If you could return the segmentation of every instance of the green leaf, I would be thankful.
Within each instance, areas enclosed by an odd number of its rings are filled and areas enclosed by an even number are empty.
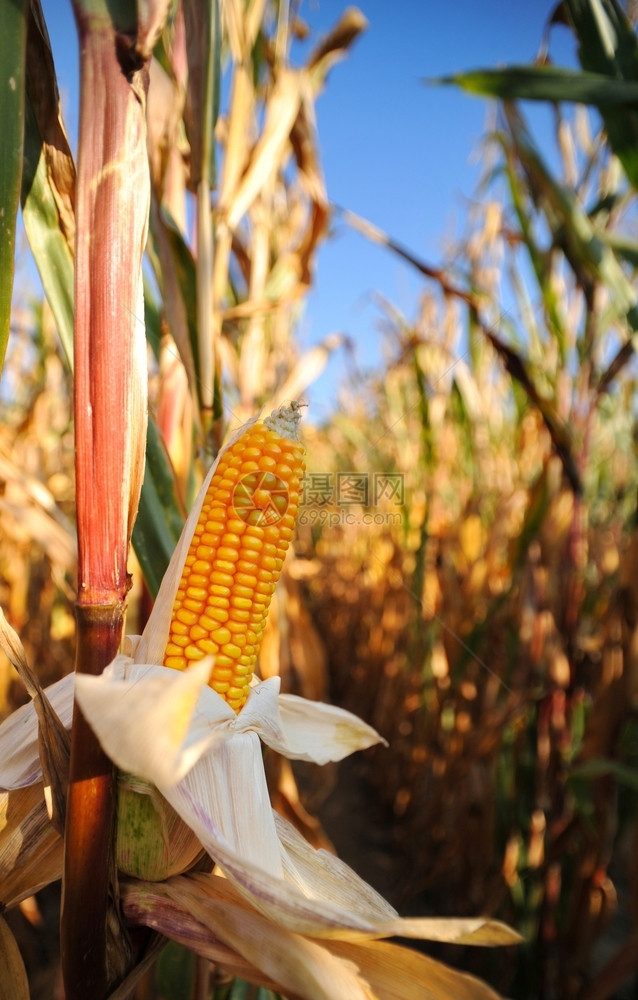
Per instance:
[[[138,512],[133,532],[132,542],[150,592],[155,597],[180,535],[184,521],[177,501],[173,472],[158,430],[153,420],[149,418],[146,449],[146,465]]]
[[[583,779],[592,780],[605,776],[611,776],[620,784],[638,792],[638,769],[615,760],[603,758],[594,758],[581,765],[574,768],[569,776],[569,780]]]
[[[583,284],[589,279],[606,285],[620,314],[624,316],[636,335],[638,331],[638,297],[609,244],[599,234],[586,213],[570,190],[556,181],[547,167],[519,115],[513,107],[505,107],[505,113],[518,158],[525,173],[531,192],[537,203],[541,204],[556,245],[562,249],[579,282]]]
[[[43,287],[54,317],[69,366],[73,368],[73,342],[74,300],[73,296],[74,264],[71,250],[61,229],[57,206],[51,186],[39,131],[30,102],[27,101],[24,152],[24,172],[22,186],[22,199],[23,219],[28,240]]]
[[[192,996],[196,975],[196,966],[197,960],[195,954],[183,946],[169,940],[158,960],[156,974],[156,987],[159,995],[165,1000],[182,1000],[182,998]]]
[[[156,360],[159,364],[160,357],[161,335],[161,318],[158,303],[154,292],[146,275],[144,275],[144,317],[147,339]]]
[[[525,65],[513,65],[500,69],[478,69],[433,79],[427,82],[438,84],[454,84],[473,95],[510,100],[521,100],[580,103],[601,108],[613,107],[624,116],[630,107],[638,103],[638,81],[612,79],[600,72],[583,72],[560,67]]]
[[[194,361],[195,372],[197,376],[200,372],[197,315],[197,291],[196,266],[192,253],[177,226],[166,209],[162,206],[161,215],[161,222],[164,226],[168,239],[175,268],[175,272],[186,314],[189,341]],[[201,390],[197,381],[197,388],[200,407],[201,405]]]
[[[26,16],[27,4],[5,0],[0,5],[0,120],[2,124],[2,140],[0,144],[0,203],[2,210],[0,217],[0,369],[3,363],[10,330],[12,291],[13,285],[16,224],[22,167],[22,152],[24,121],[24,83],[26,52]]]
[[[614,0],[565,0],[564,6],[579,43],[579,59],[584,71],[603,74],[609,79],[609,87],[615,87],[623,83],[628,89],[638,86],[638,42],[634,31],[622,7]],[[638,188],[638,99],[634,98],[633,107],[598,104],[614,154],[619,158],[632,185]]]
[[[40,5],[32,4],[30,11],[27,40],[26,93],[25,130],[21,194],[23,217],[26,232],[48,301],[54,316],[69,366],[73,367],[74,277],[73,259],[75,228],[75,166],[60,113],[60,103],[52,52]]]

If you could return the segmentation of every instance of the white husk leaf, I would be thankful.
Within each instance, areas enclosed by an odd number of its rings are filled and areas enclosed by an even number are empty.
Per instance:
[[[32,701],[12,713],[0,726],[0,789],[10,789],[29,786],[42,779],[42,769],[38,749],[38,719]],[[70,729],[73,711],[73,694],[74,674],[69,674],[44,690],[49,703],[60,719],[65,729]]]

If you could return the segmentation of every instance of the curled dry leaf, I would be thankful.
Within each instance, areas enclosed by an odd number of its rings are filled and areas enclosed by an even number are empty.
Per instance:
[[[44,783],[44,792],[50,819],[56,829],[62,834],[64,827],[69,764],[70,742],[69,736],[60,719],[52,706],[37,677],[28,664],[22,644],[16,632],[9,624],[0,607],[0,646],[16,669],[28,692],[33,701],[39,724],[38,731],[38,745]]]

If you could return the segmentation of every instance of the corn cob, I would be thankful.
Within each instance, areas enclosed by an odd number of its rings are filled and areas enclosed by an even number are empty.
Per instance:
[[[297,439],[298,406],[294,404],[251,426],[223,453],[208,488],[188,552],[174,604],[164,662],[167,667],[183,669],[190,663],[211,654],[216,658],[209,683],[237,713],[246,701],[272,596],[296,522],[301,481],[304,468],[302,446]]]

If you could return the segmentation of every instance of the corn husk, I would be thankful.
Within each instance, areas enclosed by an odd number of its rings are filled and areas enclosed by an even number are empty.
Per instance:
[[[496,1000],[497,993],[473,977],[449,968],[436,960],[397,945],[376,941],[319,940],[277,925],[267,915],[256,912],[231,882],[214,875],[198,874],[175,878],[164,884],[126,883],[122,886],[122,904],[127,916],[140,923],[147,923],[201,955],[220,964],[228,971],[268,988],[285,990],[287,997],[308,1000],[334,1000],[335,996],[371,1000]],[[437,940],[456,941],[467,940],[465,932],[469,923],[480,924],[494,943],[511,944],[517,939],[509,929],[490,921],[431,921],[432,925],[438,924]]]
[[[29,787],[0,792],[0,907],[10,908],[40,889],[61,877],[62,869],[62,838],[50,822],[45,802],[44,787],[41,781]]]
[[[118,776],[116,855],[118,869],[125,874],[150,881],[159,881],[189,870],[201,860],[205,853],[196,836],[159,792],[151,785],[131,775],[120,772]]]

